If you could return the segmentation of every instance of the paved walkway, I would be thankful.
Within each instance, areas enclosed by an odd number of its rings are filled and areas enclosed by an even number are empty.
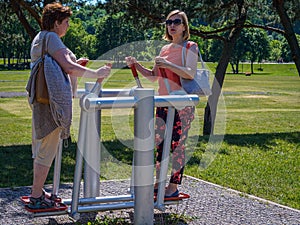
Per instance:
[[[0,92],[0,98],[4,98],[17,97],[26,97],[27,95],[27,93],[25,92]]]
[[[165,213],[155,210],[155,220],[154,224],[168,224],[166,215],[170,213],[176,213],[179,217],[183,218],[185,222],[178,220],[178,224],[188,224],[199,225],[204,224],[221,225],[225,224],[232,225],[234,224],[239,225],[243,224],[248,225],[264,225],[268,224],[273,225],[300,225],[300,210],[294,209],[261,199],[243,194],[233,190],[228,189],[197,179],[190,177],[186,177],[180,190],[191,195],[191,198],[180,203],[182,204],[167,206]],[[29,187],[12,188],[0,189],[0,224],[5,225],[17,224],[19,225],[24,224],[28,225],[33,224],[75,224],[68,216],[68,215],[34,218],[31,214],[24,210],[19,198],[22,195],[27,195],[30,191]],[[102,218],[105,216],[113,218],[123,218],[130,223],[133,223],[133,209],[123,209],[125,210],[108,211],[91,214],[83,214],[77,224],[82,224],[97,217]],[[119,181],[107,181],[101,182],[100,196],[108,196],[126,194],[129,183],[128,179]],[[72,184],[61,184],[60,195],[64,198],[71,198],[72,192]]]

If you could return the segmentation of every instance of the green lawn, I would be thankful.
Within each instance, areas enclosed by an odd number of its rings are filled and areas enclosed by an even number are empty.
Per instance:
[[[293,64],[262,64],[263,71],[256,70],[261,66],[255,64],[255,74],[245,77],[244,72],[249,71],[249,64],[244,64],[242,73],[238,75],[231,74],[230,67],[226,76],[217,116],[216,135],[214,140],[202,135],[203,116],[206,98],[202,98],[197,110],[197,116],[199,120],[194,122],[187,149],[188,162],[185,173],[193,176],[295,208],[300,209],[300,116],[300,80]],[[31,185],[32,170],[31,149],[31,112],[25,97],[18,97],[14,98],[0,98],[0,118],[1,122],[0,135],[0,187],[7,187]],[[102,110],[102,140],[107,151],[103,152],[101,173],[102,179],[115,179],[129,176],[132,157],[132,110]],[[74,121],[72,129],[73,144],[69,149],[65,149],[63,153],[62,171],[62,182],[72,182],[75,162],[76,143],[80,109],[76,100],[74,106]],[[7,91],[23,91],[30,71],[0,71],[0,92]],[[136,85],[133,80],[129,70],[115,70],[112,76],[104,83],[104,88],[129,88]],[[104,62],[93,62],[90,67],[95,68]],[[141,79],[144,86],[155,87],[150,83]],[[82,88],[85,81],[92,81],[81,78],[79,83]],[[213,71],[216,64],[210,63],[209,68]],[[124,172],[117,176],[117,170]],[[152,64],[144,62],[147,67]],[[52,182],[50,177],[48,182]]]

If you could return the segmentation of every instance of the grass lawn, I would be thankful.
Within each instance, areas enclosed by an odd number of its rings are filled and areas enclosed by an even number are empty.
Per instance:
[[[193,123],[187,148],[187,154],[188,162],[184,173],[196,177],[295,208],[300,209],[300,116],[300,81],[294,64],[272,64],[254,65],[255,73],[250,76],[245,76],[243,72],[250,71],[249,63],[239,67],[243,73],[236,75],[232,74],[229,67],[225,80],[218,110],[218,117],[216,127],[218,135],[214,137],[202,136],[203,116],[206,98],[202,98],[197,108],[197,116],[199,120]],[[1,122],[0,135],[0,187],[9,187],[31,185],[32,181],[31,138],[31,112],[25,97],[17,97],[13,98],[0,98],[0,118]],[[106,150],[102,154],[101,175],[103,179],[109,179],[126,178],[130,176],[132,155],[133,118],[132,110],[102,110],[102,140]],[[74,103],[74,120],[72,130],[72,136],[73,142],[70,148],[64,149],[61,176],[62,182],[72,182],[75,163],[76,142],[80,110],[77,99]],[[23,92],[30,71],[0,71],[0,92],[14,91]],[[112,76],[104,84],[104,88],[129,88],[136,85],[131,75],[129,69],[113,70]],[[141,78],[143,85],[157,88],[142,78]],[[104,62],[94,62],[88,66],[95,68]],[[82,88],[85,81],[92,81],[81,78],[79,83]],[[213,71],[216,64],[210,63],[209,67]],[[256,70],[260,67],[264,68],[263,71]],[[51,174],[47,182],[51,182]],[[151,66],[150,62],[144,65]]]

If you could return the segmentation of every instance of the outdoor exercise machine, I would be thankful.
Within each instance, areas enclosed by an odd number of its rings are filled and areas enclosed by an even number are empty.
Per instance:
[[[165,205],[174,204],[189,196],[183,193],[178,197],[165,200],[164,198],[168,167],[170,147],[175,108],[182,108],[188,106],[194,106],[198,104],[200,98],[196,95],[182,95],[154,96],[154,89],[145,88],[121,89],[101,89],[100,83],[86,83],[85,91],[79,90],[81,111],[76,156],[76,165],[74,175],[74,180],[72,194],[72,199],[63,199],[61,204],[68,205],[67,209],[59,211],[34,213],[34,216],[47,216],[68,214],[76,220],[80,219],[80,213],[122,209],[129,208],[134,208],[134,224],[153,224],[154,212],[154,208],[161,210],[165,210]],[[134,144],[133,163],[130,193],[125,195],[113,196],[99,197],[100,185],[101,125],[101,110],[106,109],[114,109],[117,108],[134,108]],[[154,107],[168,107],[168,113],[164,143],[163,159],[161,163],[160,179],[157,196],[154,199],[154,187],[153,183],[154,173]],[[62,148],[61,146],[55,160],[55,165],[53,183],[53,194],[58,194],[60,177],[61,154]],[[83,198],[80,198],[80,188],[82,177],[83,166],[84,164],[83,194]]]

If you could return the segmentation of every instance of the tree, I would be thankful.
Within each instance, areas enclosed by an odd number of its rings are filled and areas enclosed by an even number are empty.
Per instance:
[[[282,48],[281,49],[281,55],[284,62],[289,62],[293,61],[292,56],[291,50],[287,41],[285,38],[282,38],[281,41]],[[297,37],[298,43],[300,43],[300,35],[295,36]]]
[[[41,9],[39,1],[34,1],[26,2],[23,0],[9,0],[11,7],[23,26],[30,37],[32,39],[34,38],[37,33],[36,29],[29,23],[29,19],[26,16],[27,11],[36,21],[39,25],[41,28],[41,20],[39,12],[41,12]],[[45,0],[44,5],[52,1],[46,0]]]
[[[0,5],[3,13],[1,13],[0,18],[0,53],[3,60],[5,66],[7,64],[6,68],[10,69],[12,67],[13,59],[16,59],[19,64],[22,58],[24,62],[27,61],[29,54],[30,42],[28,38],[28,34],[25,31],[23,27],[18,21],[18,19],[14,13],[12,13],[12,9],[10,8],[8,3],[4,2],[0,2]]]
[[[209,135],[214,133],[214,127],[217,110],[218,101],[224,81],[226,70],[235,44],[242,30],[242,28],[245,23],[247,15],[247,11],[244,4],[244,1],[236,1],[236,4],[234,4],[236,7],[236,19],[232,25],[229,32],[228,36],[224,36],[221,38],[223,42],[223,50],[216,69],[215,79],[212,86],[212,92],[213,94],[209,96],[207,104],[205,108],[204,122],[203,129],[203,135]],[[231,10],[233,6],[229,6],[229,11]]]
[[[277,61],[281,58],[282,54],[282,42],[281,42],[278,40],[271,40],[270,45],[271,46],[270,59],[273,61]]]
[[[98,52],[97,53],[99,57],[109,50],[130,42],[132,42],[140,40],[144,40],[144,35],[143,31],[139,31],[133,26],[131,22],[124,23],[122,19],[122,13],[117,13],[119,14],[109,15],[102,18],[97,25],[96,29],[97,45]],[[125,53],[121,52],[117,52],[112,56],[115,58],[109,59],[115,61],[114,65],[118,65],[125,57]],[[110,32],[113,30],[115,32]]]
[[[248,29],[245,35],[247,40],[247,58],[250,60],[251,64],[251,73],[253,74],[254,72],[253,67],[253,63],[257,61],[258,62],[262,62],[263,59],[267,59],[269,55],[269,50],[270,50],[268,38],[265,31],[260,29],[254,28],[250,29]]]
[[[238,74],[239,72],[239,63],[240,61],[244,61],[246,58],[246,54],[249,50],[249,39],[247,38],[246,31],[242,29],[241,34],[236,43],[234,47],[232,55],[230,59],[230,63],[234,74]]]
[[[77,18],[76,18],[70,21],[70,27],[67,33],[64,38],[63,37],[65,44],[66,42],[71,51],[75,53],[77,57],[86,57],[90,55],[91,54],[95,54],[95,38],[94,36],[87,33],[84,28],[81,20]]]
[[[294,3],[293,1],[286,3],[288,1],[278,0],[273,0],[273,5],[275,8],[280,18],[281,23],[285,31],[284,33],[284,37],[285,37],[291,49],[292,57],[298,71],[299,77],[300,75],[300,51],[299,44],[296,37],[291,21],[291,20],[287,12],[287,8],[289,8],[288,6],[292,7],[295,11],[295,17],[300,17],[299,12],[300,14],[300,2],[296,0]]]
[[[18,58],[22,57],[27,59],[30,58],[29,54],[30,44],[32,40],[41,28],[41,17],[43,6],[54,1],[50,0],[40,1],[33,0],[29,1],[23,0],[11,0],[3,1],[0,0],[1,8],[1,21],[5,21],[0,27],[0,35],[1,53],[5,63],[6,57],[14,56]],[[68,43],[68,47],[78,55],[76,56],[88,56],[92,59],[96,58],[96,49],[95,51],[96,40],[94,34],[89,34],[86,32],[81,20],[80,21],[75,18],[73,22],[71,21],[72,25],[64,39]],[[80,2],[69,0],[62,2],[71,6],[74,11],[75,17],[76,15],[77,9],[85,9],[84,5],[88,1],[80,1]],[[96,16],[92,13],[96,11],[98,16],[99,14],[95,6],[86,6],[87,10],[78,16],[84,15],[87,17],[91,16],[89,15]],[[91,22],[88,19],[86,23]],[[18,27],[15,30],[14,27]],[[14,52],[13,54],[9,52]],[[11,44],[15,43],[15,45]]]
[[[30,22],[30,17],[34,19],[37,23],[40,29],[41,29],[41,16],[43,7],[48,4],[53,2],[53,0],[43,0],[42,2],[37,0],[7,0],[10,4],[10,6],[13,11],[17,16],[20,22],[23,26],[30,37],[32,41],[38,31],[38,29],[31,23]],[[77,0],[67,0],[63,1],[60,1],[61,3],[66,4],[72,5],[75,9],[77,6],[82,6],[86,4],[87,0],[75,1]]]

